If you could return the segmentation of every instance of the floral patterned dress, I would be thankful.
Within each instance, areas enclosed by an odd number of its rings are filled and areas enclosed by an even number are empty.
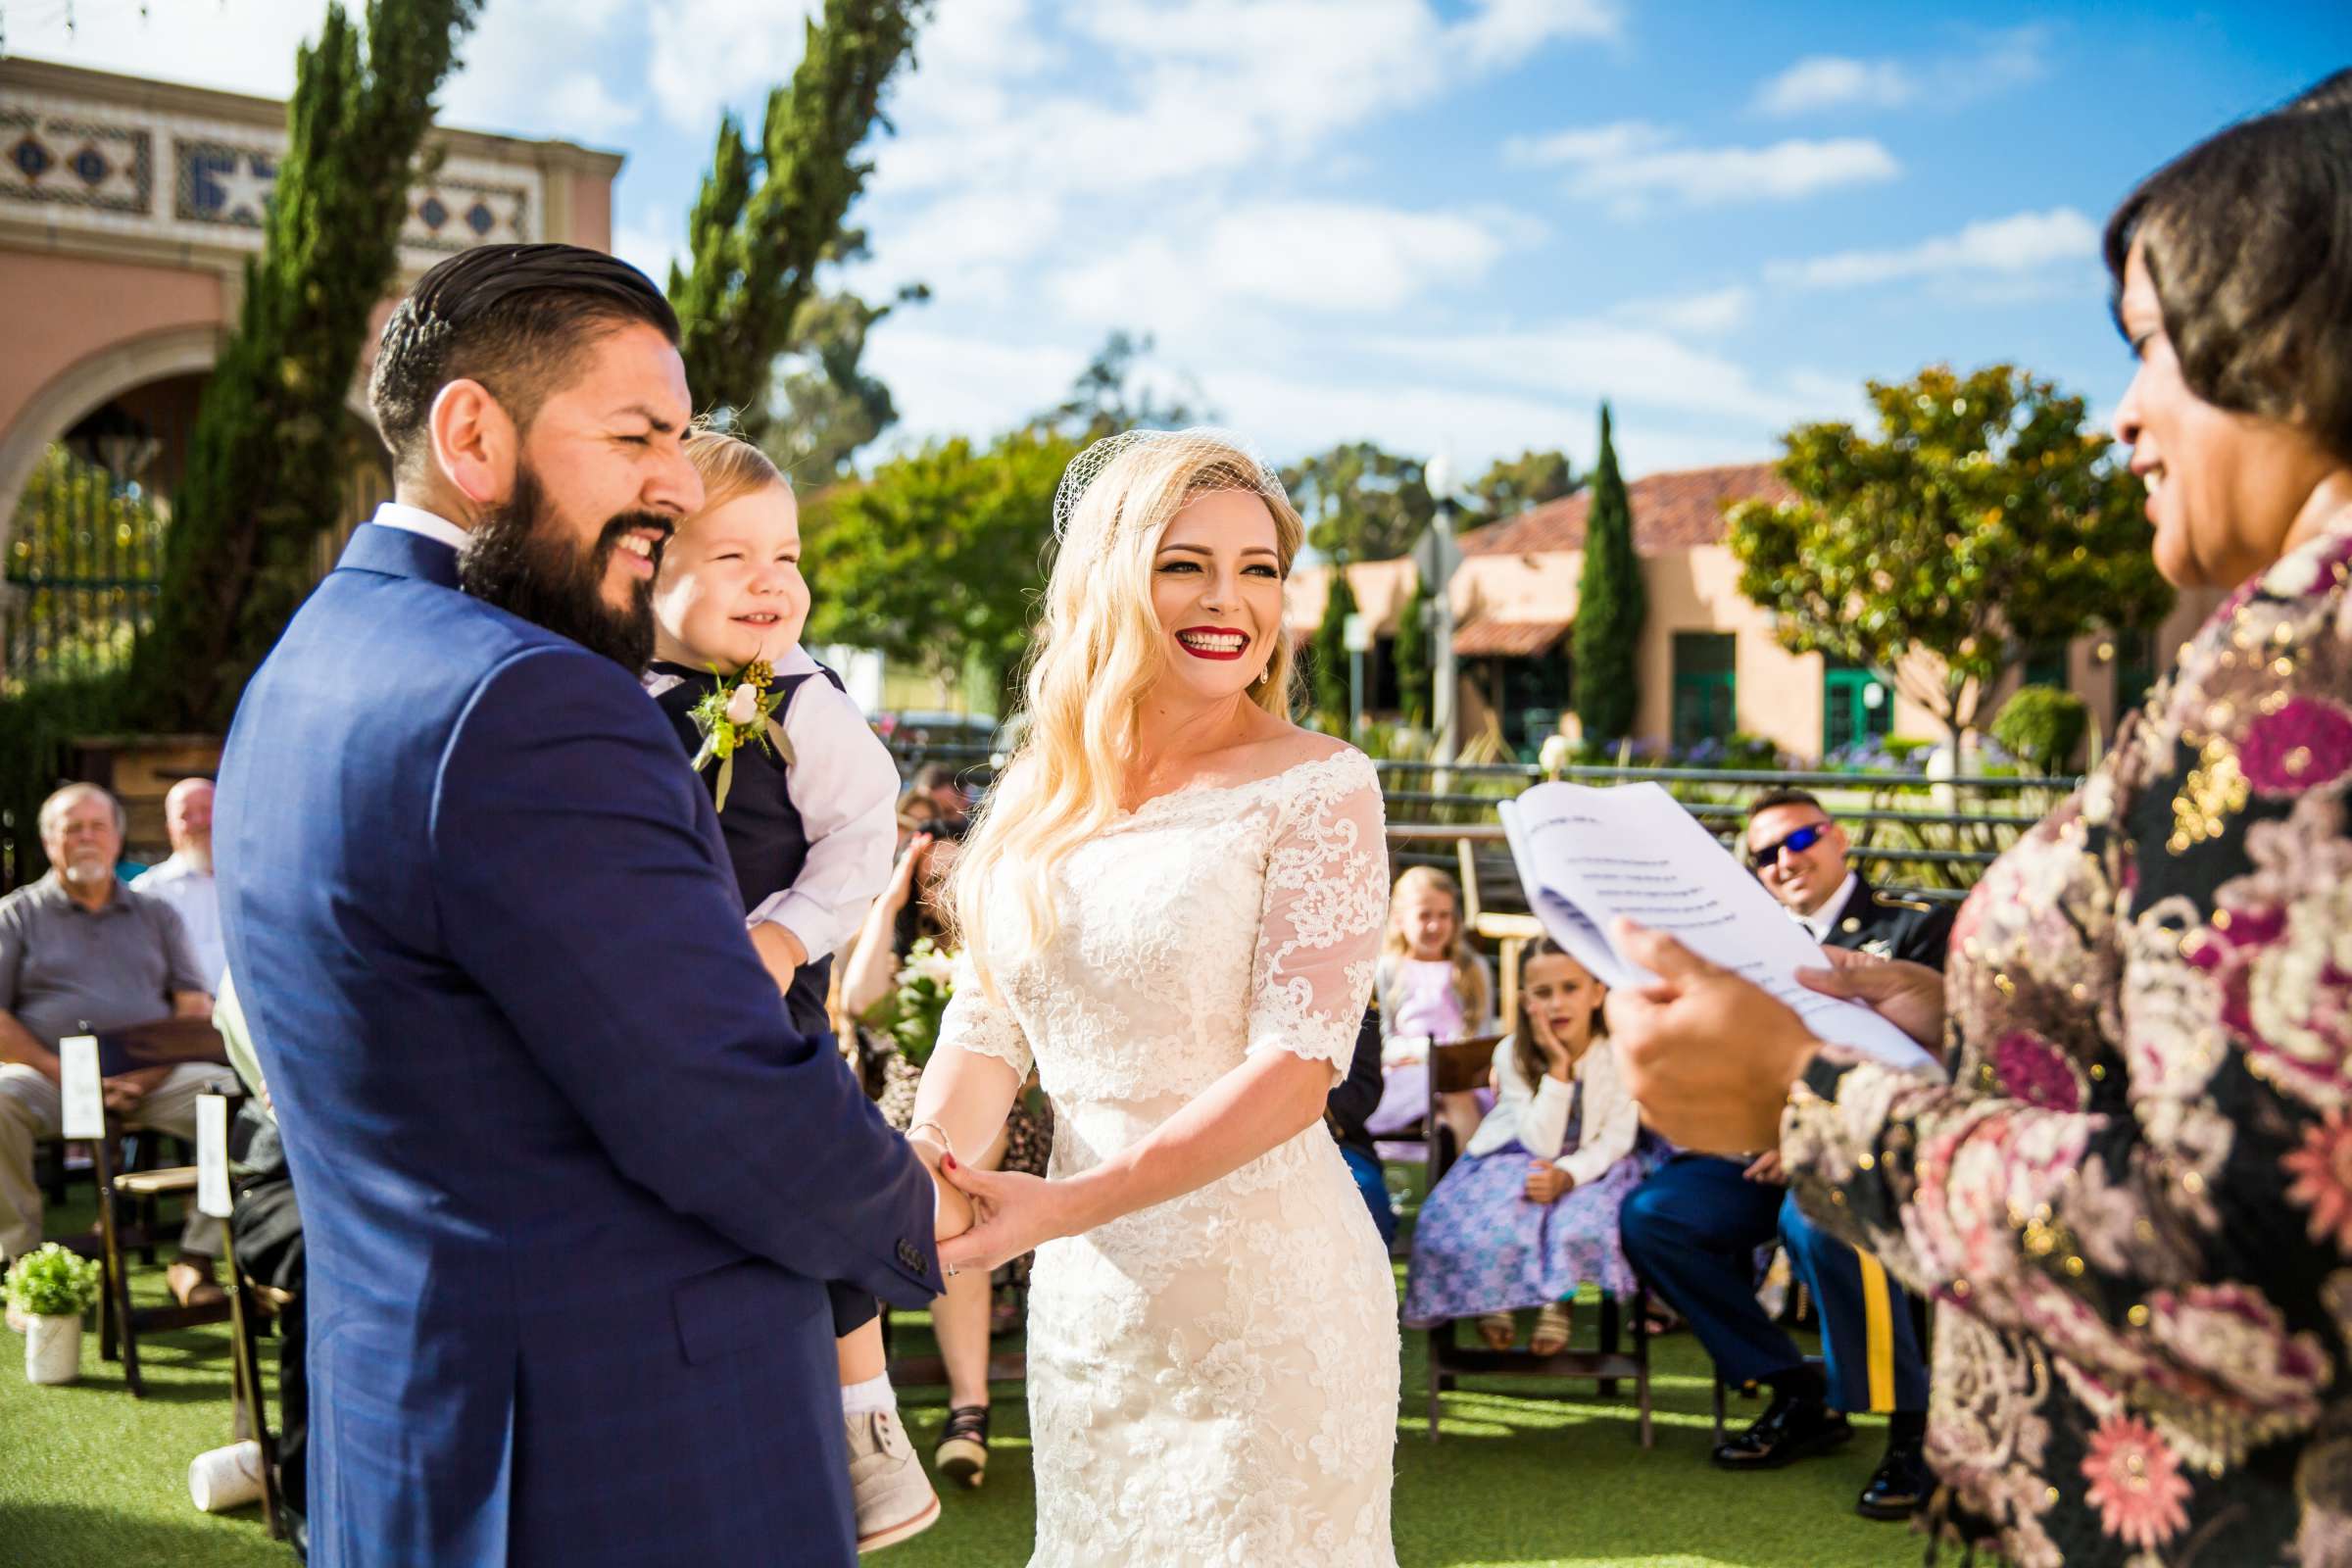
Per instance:
[[[1806,1210],[1937,1300],[1929,1456],[1940,1480],[1928,1525],[1945,1541],[1991,1545],[2021,1565],[2352,1563],[2352,1393],[2339,1380],[2352,1341],[2352,512],[2226,602],[2082,789],[2001,858],[1960,912],[1946,989],[1959,1071],[1948,1089],[1825,1052],[1789,1098],[1782,1148]]]

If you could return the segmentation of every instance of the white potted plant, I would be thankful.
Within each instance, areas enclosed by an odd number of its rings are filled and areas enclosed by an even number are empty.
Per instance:
[[[100,1268],[96,1260],[86,1259],[54,1242],[19,1258],[6,1277],[8,1302],[27,1321],[25,1367],[29,1383],[53,1385],[71,1383],[78,1377],[83,1313],[97,1296]]]

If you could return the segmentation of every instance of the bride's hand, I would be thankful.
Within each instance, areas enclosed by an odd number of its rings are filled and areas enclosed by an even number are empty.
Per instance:
[[[941,1173],[971,1200],[978,1219],[969,1231],[941,1243],[940,1255],[943,1266],[958,1271],[969,1268],[992,1270],[1049,1241],[1083,1230],[1070,1185],[1014,1172],[981,1172],[950,1157],[942,1162]]]
[[[909,1137],[908,1144],[926,1168],[935,1186],[935,1241],[940,1242],[964,1234],[973,1226],[975,1215],[972,1200],[942,1175],[944,1149],[929,1138]]]

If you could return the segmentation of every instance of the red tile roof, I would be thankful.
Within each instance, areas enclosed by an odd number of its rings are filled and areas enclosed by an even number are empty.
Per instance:
[[[1570,629],[1573,622],[1563,619],[1517,621],[1481,618],[1457,629],[1453,640],[1456,657],[1489,657],[1531,658],[1550,650]]]
[[[1653,556],[1721,542],[1724,535],[1723,509],[1747,498],[1774,503],[1793,499],[1793,493],[1768,464],[1749,464],[1658,473],[1632,482],[1628,487],[1638,555]],[[1554,553],[1582,549],[1592,495],[1589,489],[1462,535],[1457,543],[1464,555]]]

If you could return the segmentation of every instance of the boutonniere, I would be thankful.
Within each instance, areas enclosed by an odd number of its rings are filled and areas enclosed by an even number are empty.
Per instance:
[[[789,765],[797,760],[788,737],[775,716],[787,694],[775,688],[773,667],[763,659],[751,662],[730,679],[711,666],[711,672],[719,681],[691,710],[691,716],[705,737],[691,766],[698,772],[714,759],[720,763],[714,790],[714,808],[722,811],[731,786],[734,754],[747,746],[758,746],[781,758]]]

